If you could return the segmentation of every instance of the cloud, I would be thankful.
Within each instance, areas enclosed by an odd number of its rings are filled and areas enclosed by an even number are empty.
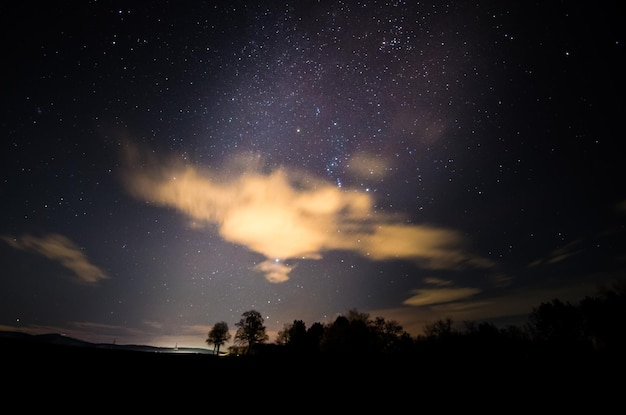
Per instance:
[[[446,305],[447,308],[452,304],[457,307],[462,307],[466,300],[481,292],[481,290],[476,288],[460,287],[453,287],[453,282],[434,277],[428,277],[424,279],[425,283],[436,288],[417,289],[412,291],[413,295],[402,303],[405,305],[414,306],[437,306]]]
[[[361,152],[351,157],[351,158],[347,166],[349,172],[356,177],[364,179],[380,179],[387,175],[389,167],[387,161],[379,156],[363,152]]]
[[[580,248],[582,240],[578,239],[568,243],[562,247],[556,249],[551,252],[548,256],[541,258],[535,260],[529,264],[529,267],[535,267],[541,265],[550,264],[554,264],[563,261],[568,258],[575,255],[579,254],[584,251]]]
[[[403,302],[403,304],[413,306],[423,306],[430,305],[453,302],[468,299],[481,291],[475,288],[437,288],[435,289],[419,289],[413,291],[414,295]]]
[[[279,262],[279,260],[266,260],[255,266],[254,268],[264,273],[267,280],[274,283],[278,283],[286,281],[289,279],[289,274],[293,268],[284,264]]]
[[[453,284],[453,282],[448,280],[444,280],[439,278],[433,277],[427,277],[425,278],[424,279],[424,283],[437,286],[449,286]]]
[[[79,281],[86,283],[95,284],[104,279],[109,279],[108,275],[98,267],[90,263],[85,255],[78,246],[65,236],[57,234],[50,234],[40,237],[25,235],[18,237],[2,236],[0,238],[14,248],[35,253],[57,262],[66,268],[72,271]]]
[[[252,156],[250,163],[236,162],[236,169],[229,165],[219,170],[203,168],[178,161],[147,160],[136,148],[128,146],[125,154],[127,163],[122,178],[129,193],[138,199],[173,208],[182,213],[194,227],[213,227],[227,241],[244,246],[268,259],[256,267],[271,282],[287,281],[291,268],[275,260],[302,258],[319,259],[324,252],[334,250],[352,251],[373,260],[413,260],[428,268],[450,269],[465,266],[491,266],[488,262],[465,252],[463,237],[456,231],[432,226],[408,224],[401,218],[376,213],[371,193],[341,188],[314,176],[291,169],[280,168],[265,172],[259,165],[258,157]]]

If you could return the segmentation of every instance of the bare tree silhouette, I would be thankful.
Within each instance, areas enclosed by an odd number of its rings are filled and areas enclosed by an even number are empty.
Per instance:
[[[243,313],[242,318],[239,322],[235,324],[238,328],[235,337],[235,342],[240,343],[247,344],[247,354],[252,354],[255,345],[264,343],[270,339],[266,332],[266,328],[263,323],[263,319],[260,313],[254,309]]]
[[[208,334],[208,337],[205,342],[209,345],[214,345],[214,354],[219,355],[220,346],[224,345],[231,337],[227,323],[222,321],[215,324]]]

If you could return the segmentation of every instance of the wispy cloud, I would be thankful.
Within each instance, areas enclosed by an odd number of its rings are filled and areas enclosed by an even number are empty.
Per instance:
[[[385,177],[388,173],[388,165],[385,159],[373,154],[371,154],[364,152],[360,152],[351,157],[347,166],[348,171],[355,176],[364,179],[379,179]]]
[[[399,259],[417,261],[422,267],[445,269],[459,268],[465,266],[491,267],[491,263],[466,251],[462,235],[454,230],[425,225],[408,224],[402,218],[383,215],[375,211],[372,195],[363,191],[341,188],[308,174],[281,167],[268,172],[258,167],[258,158],[252,157],[247,169],[230,169],[211,170],[180,162],[147,160],[130,145],[126,150],[127,167],[123,176],[126,187],[134,197],[179,210],[196,227],[214,227],[225,240],[238,244],[265,256],[267,260],[256,267],[271,282],[279,283],[287,280],[291,268],[278,260],[302,258],[319,259],[324,252],[334,250],[352,251],[373,260]]]
[[[537,259],[530,263],[529,266],[532,267],[549,264],[554,264],[563,261],[568,258],[575,255],[579,254],[583,251],[581,247],[582,240],[578,239],[569,243],[562,247],[553,250],[550,254],[545,257]]]
[[[480,289],[461,287],[459,288],[445,288],[423,289],[414,290],[412,296],[403,302],[403,304],[413,306],[422,306],[431,305],[454,302],[461,300],[465,300],[479,293]]]
[[[442,279],[433,277],[426,277],[423,282],[429,286],[426,288],[416,289],[412,291],[412,295],[403,302],[403,305],[418,307],[426,307],[431,309],[444,308],[448,311],[455,310],[463,310],[468,308],[474,308],[476,303],[471,298],[480,293],[481,289],[470,287],[455,287],[452,281]]]
[[[57,234],[50,234],[39,237],[27,234],[19,237],[8,236],[6,235],[0,237],[4,241],[12,247],[17,249],[35,253],[57,262],[71,271],[77,277],[80,282],[95,284],[104,279],[110,278],[105,272],[90,262],[79,246],[63,235]]]
[[[445,280],[440,278],[432,277],[427,277],[422,281],[427,284],[441,287],[454,285],[453,284],[453,282],[449,280]]]
[[[267,280],[274,283],[278,283],[286,281],[289,279],[289,274],[293,268],[293,267],[280,262],[277,258],[276,260],[266,260],[255,266],[255,269],[264,273]]]

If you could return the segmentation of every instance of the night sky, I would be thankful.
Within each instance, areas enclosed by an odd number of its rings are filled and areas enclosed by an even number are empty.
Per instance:
[[[70,1],[2,4],[2,81],[0,191],[0,329],[39,333],[63,333],[86,341],[165,346],[206,346],[207,333],[216,322],[225,321],[233,331],[243,312],[254,309],[263,314],[271,342],[284,325],[296,321],[327,323],[351,309],[399,322],[411,335],[420,334],[424,324],[448,317],[455,321],[489,321],[499,325],[524,324],[533,308],[554,298],[575,303],[625,274],[626,264],[626,188],[623,177],[624,74],[623,17],[616,2],[427,2],[426,1],[164,2]]]

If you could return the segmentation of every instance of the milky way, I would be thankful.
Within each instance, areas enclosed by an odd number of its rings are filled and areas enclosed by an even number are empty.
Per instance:
[[[297,318],[309,324],[330,321],[351,308],[397,321],[414,336],[425,323],[449,316],[456,321],[484,319],[505,324],[522,322],[533,307],[554,297],[576,301],[623,273],[624,192],[616,140],[621,129],[624,59],[622,26],[615,9],[551,2],[534,5],[484,1],[468,2],[195,2],[183,5],[157,1],[143,6],[93,2],[44,5],[34,11],[18,5],[7,6],[3,18],[5,74],[3,87],[0,246],[0,327],[35,332],[65,332],[87,340],[204,346],[209,327],[221,320],[233,327],[245,310],[260,310],[272,335]]]

